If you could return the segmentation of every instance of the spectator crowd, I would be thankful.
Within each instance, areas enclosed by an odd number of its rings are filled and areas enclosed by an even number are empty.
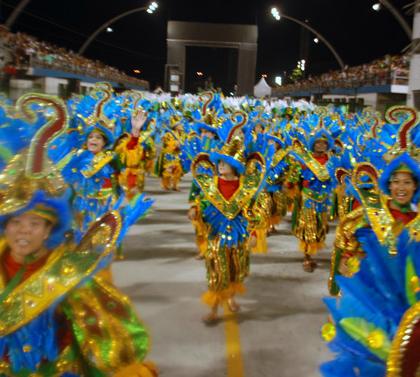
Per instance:
[[[351,67],[347,66],[342,70],[331,71],[317,76],[310,76],[282,86],[275,91],[279,93],[285,93],[304,90],[318,90],[323,91],[335,88],[356,88],[364,86],[373,86],[394,84],[401,85],[407,85],[408,81],[409,67],[409,58],[404,55],[386,55],[385,57],[378,59],[366,64]]]
[[[89,59],[74,52],[47,42],[38,40],[37,38],[20,32],[16,33],[12,33],[4,29],[0,29],[0,49],[2,53],[0,57],[0,66],[4,72],[12,75],[20,72],[25,73],[30,68],[45,68],[87,76],[120,83],[126,83],[148,87],[148,82],[128,75],[114,67],[109,66],[100,61]]]

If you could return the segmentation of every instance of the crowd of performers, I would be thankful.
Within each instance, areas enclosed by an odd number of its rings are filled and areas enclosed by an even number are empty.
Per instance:
[[[208,325],[218,320],[218,309],[225,304],[234,312],[241,310],[235,296],[245,293],[244,281],[250,272],[251,253],[267,253],[267,238],[287,214],[291,213],[291,229],[302,255],[302,269],[311,274],[317,267],[316,254],[323,249],[330,221],[337,222],[337,227],[328,286],[331,296],[324,299],[330,314],[321,334],[336,355],[336,359],[321,366],[323,376],[418,377],[420,372],[420,225],[417,208],[420,197],[419,116],[415,109],[403,106],[390,107],[384,117],[370,109],[358,114],[333,107],[318,107],[306,102],[265,101],[248,98],[224,98],[212,92],[176,97],[131,91],[115,93],[107,83],[99,83],[85,96],[76,96],[66,102],[55,97],[38,94],[25,94],[14,105],[4,98],[0,99],[0,224],[3,233],[0,244],[0,376],[127,376],[154,377],[158,373],[154,364],[145,360],[149,346],[148,335],[129,301],[113,286],[110,265],[114,259],[123,257],[122,240],[129,227],[145,215],[154,201],[143,195],[145,180],[158,176],[163,190],[176,191],[184,174],[192,174],[188,215],[194,227],[199,259],[205,263],[208,289],[201,298],[210,310],[203,320]]]

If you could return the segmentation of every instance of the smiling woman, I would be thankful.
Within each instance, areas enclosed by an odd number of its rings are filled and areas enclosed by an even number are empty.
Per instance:
[[[407,168],[401,167],[393,174],[389,186],[389,188],[392,200],[390,205],[393,207],[394,206],[401,208],[410,204],[416,191],[418,183],[414,177],[412,171]]]
[[[52,229],[52,224],[53,223],[34,213],[28,212],[9,219],[6,224],[4,233],[6,241],[10,248],[10,256],[17,262],[23,264],[30,255],[32,258],[39,259],[47,254],[47,250],[44,246],[45,239],[48,239]]]

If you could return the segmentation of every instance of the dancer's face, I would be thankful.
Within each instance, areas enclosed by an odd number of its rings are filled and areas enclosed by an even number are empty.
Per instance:
[[[180,124],[178,125],[176,125],[174,129],[178,134],[182,134],[183,130],[183,126]]]
[[[7,221],[5,229],[5,236],[7,244],[10,248],[11,254],[17,262],[23,263],[25,258],[30,255],[39,252],[43,247],[50,234],[52,227],[51,223],[41,217],[31,213],[24,213],[20,215],[12,217]]]
[[[214,139],[215,135],[214,133],[208,130],[204,129],[201,130],[201,135],[203,138],[206,137],[210,139]]]
[[[328,151],[328,142],[324,140],[320,139],[316,141],[315,140],[314,147],[314,152],[317,153],[324,153]]]
[[[236,175],[236,173],[233,167],[224,161],[222,160],[220,160],[218,164],[219,175],[225,175],[223,176],[232,175]]]
[[[417,185],[411,173],[405,172],[397,172],[392,175],[389,187],[392,199],[401,205],[405,205],[411,203],[413,197],[417,187]]]
[[[94,130],[89,135],[87,141],[87,149],[91,152],[95,154],[101,152],[105,145],[106,144],[104,136],[98,131]]]
[[[254,129],[256,134],[260,134],[264,133],[264,128],[259,124],[257,124]]]

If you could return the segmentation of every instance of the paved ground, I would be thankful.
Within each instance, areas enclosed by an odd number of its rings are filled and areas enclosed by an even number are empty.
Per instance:
[[[321,300],[327,293],[326,285],[329,266],[328,249],[318,257],[320,268],[313,274],[304,273],[301,267],[302,256],[297,250],[297,242],[290,233],[290,224],[287,220],[279,227],[280,233],[269,238],[269,254],[252,256],[251,277],[246,281],[247,293],[238,300],[241,305],[241,312],[235,315],[227,313],[224,320],[213,327],[207,327],[200,321],[207,309],[200,301],[200,296],[206,289],[204,263],[194,259],[196,252],[192,227],[186,216],[188,192],[191,178],[186,177],[179,192],[163,193],[156,178],[148,178],[145,191],[156,200],[153,213],[132,229],[125,242],[126,260],[113,264],[115,282],[135,303],[139,313],[149,329],[153,341],[150,357],[159,367],[161,377],[319,377],[318,365],[331,357],[320,337],[320,328],[326,319],[326,311]],[[331,233],[326,244],[331,246],[332,238]]]

